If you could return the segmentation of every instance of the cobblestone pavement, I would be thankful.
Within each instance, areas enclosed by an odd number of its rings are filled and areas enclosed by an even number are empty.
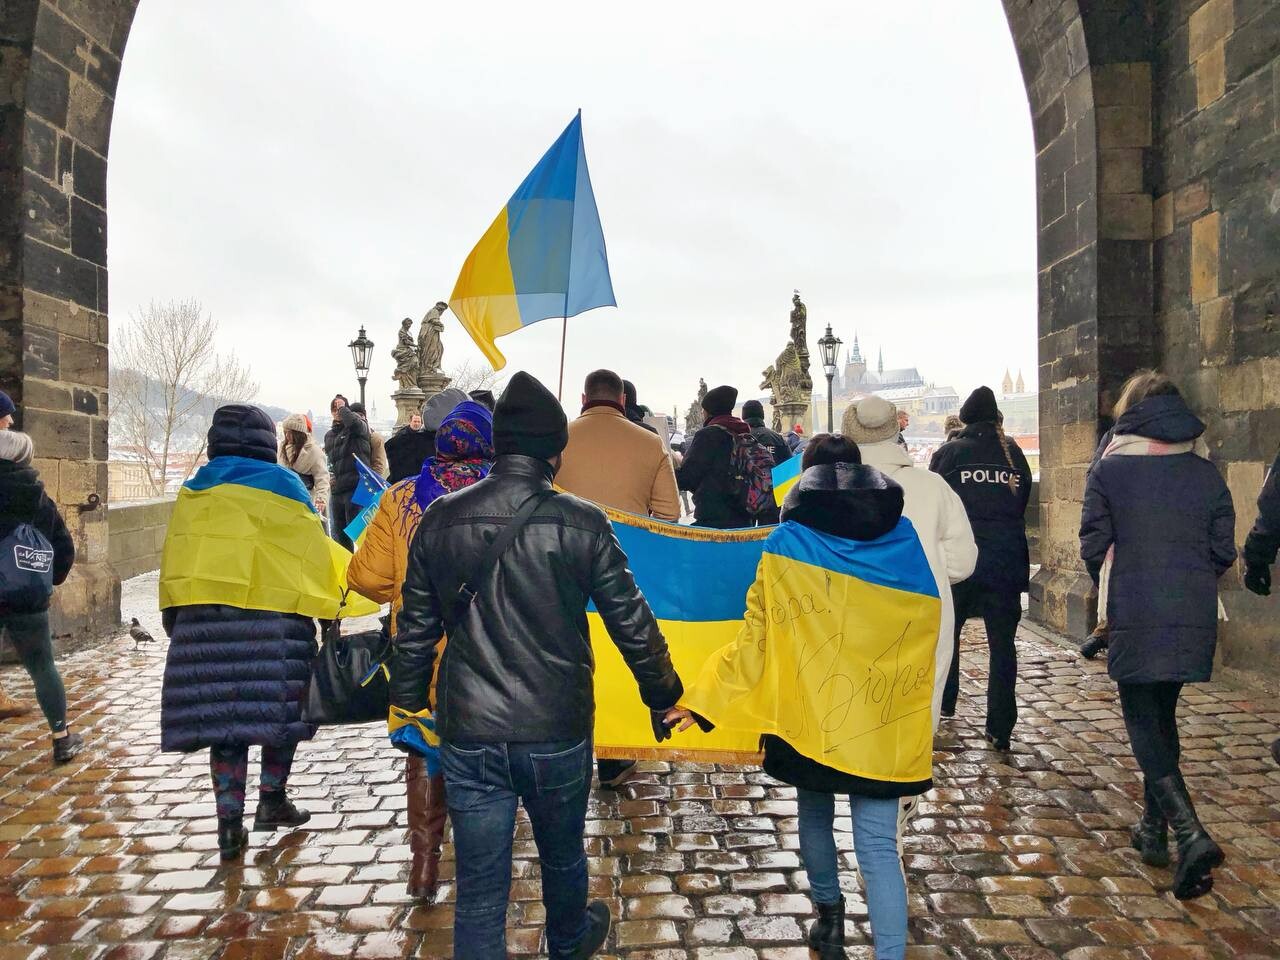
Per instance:
[[[0,958],[199,958],[445,957],[451,954],[452,889],[445,883],[436,905],[411,905],[402,894],[406,863],[401,762],[374,726],[326,732],[300,749],[292,783],[296,797],[318,814],[302,832],[254,835],[244,865],[220,866],[205,752],[186,757],[159,752],[158,707],[164,647],[135,653],[126,637],[64,659],[74,722],[89,744],[74,764],[52,769],[43,724],[32,718],[0,722]],[[1280,776],[1265,748],[1280,731],[1280,705],[1218,684],[1198,685],[1183,699],[1184,768],[1203,817],[1228,853],[1212,895],[1184,906],[1164,892],[1170,872],[1143,866],[1125,845],[1139,790],[1113,689],[1102,668],[1023,630],[1019,637],[1021,718],[1012,755],[995,755],[980,738],[986,646],[977,628],[967,636],[960,717],[945,725],[937,744],[935,789],[924,801],[907,840],[913,957],[1100,960],[1280,957]],[[588,828],[592,894],[608,899],[619,921],[608,945],[615,955],[640,960],[790,960],[809,956],[801,941],[811,913],[798,860],[794,794],[754,769],[645,763],[643,778],[620,795],[601,790],[592,794]],[[540,951],[542,917],[534,849],[527,823],[519,824],[509,946],[519,956]],[[864,903],[849,873],[851,958],[871,958]],[[154,578],[126,592],[126,616],[154,595]],[[31,694],[25,674],[9,667],[2,678],[12,693]]]

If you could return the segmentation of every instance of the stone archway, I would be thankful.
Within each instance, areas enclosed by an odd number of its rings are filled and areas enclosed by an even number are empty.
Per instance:
[[[1160,362],[1186,382],[1188,393],[1225,437],[1216,447],[1246,525],[1269,446],[1280,440],[1280,417],[1273,415],[1280,384],[1280,332],[1275,323],[1280,251],[1274,218],[1264,220],[1277,157],[1275,10],[1241,0],[1142,3],[1137,0],[1003,0],[1022,70],[1034,127],[1038,192],[1042,570],[1032,587],[1033,616],[1077,636],[1089,627],[1091,590],[1076,555],[1079,504],[1099,422],[1118,384],[1136,367]],[[4,185],[0,208],[0,375],[20,405],[23,427],[34,436],[45,481],[71,522],[82,558],[58,599],[58,633],[112,629],[119,621],[119,584],[108,564],[104,510],[77,511],[91,493],[106,496],[108,338],[105,183],[112,111],[123,52],[138,0],[7,0],[0,24],[0,163]],[[1278,630],[1247,600],[1238,600],[1237,641],[1241,655],[1280,648]],[[1247,253],[1250,242],[1270,240],[1268,253]]]

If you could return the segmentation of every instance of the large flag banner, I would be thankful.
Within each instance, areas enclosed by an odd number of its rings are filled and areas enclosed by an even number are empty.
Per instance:
[[[504,368],[506,361],[494,340],[545,318],[574,316],[596,307],[616,305],[610,276],[603,233],[587,167],[579,112],[517,189],[465,261],[449,301],[450,308],[495,369]]]
[[[687,686],[693,682],[709,657],[736,637],[742,626],[747,592],[754,579],[766,538],[775,527],[729,530],[681,526],[605,508],[637,582],[659,622],[668,643],[674,665]],[[642,702],[634,679],[594,609],[588,615],[596,662],[595,685],[596,704],[595,749],[598,757],[644,759],[681,759],[699,762],[749,763],[758,757],[758,733],[718,729],[706,735],[695,727],[658,745],[652,732],[648,709]]]

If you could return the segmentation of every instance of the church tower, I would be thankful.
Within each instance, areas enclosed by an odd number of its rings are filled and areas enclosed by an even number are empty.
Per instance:
[[[877,369],[878,375],[883,376],[884,371],[883,358],[883,349],[881,346],[878,351],[878,365]]]
[[[860,350],[859,338],[855,330],[855,336],[852,351],[848,354],[843,377],[843,387],[846,392],[853,392],[859,389],[863,383],[866,370],[866,365]]]
[[[1021,370],[1019,370],[1015,387],[1015,393],[1021,394],[1026,392],[1025,384]]]
[[[1008,396],[1012,394],[1014,385],[1008,369],[1007,367],[1001,384],[1002,392],[1002,396]]]

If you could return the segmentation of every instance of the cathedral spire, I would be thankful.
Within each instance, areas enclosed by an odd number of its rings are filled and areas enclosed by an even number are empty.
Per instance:
[[[1007,367],[1002,382],[1002,396],[1009,396],[1013,391],[1013,382]]]
[[[884,371],[883,360],[883,349],[881,346],[878,351],[878,365],[877,370],[878,374],[883,375]]]
[[[1015,391],[1020,394],[1026,392],[1024,378],[1020,368],[1015,387]]]
[[[861,363],[863,360],[860,349],[859,341],[857,332],[855,330],[855,336],[850,361],[854,363]]]

